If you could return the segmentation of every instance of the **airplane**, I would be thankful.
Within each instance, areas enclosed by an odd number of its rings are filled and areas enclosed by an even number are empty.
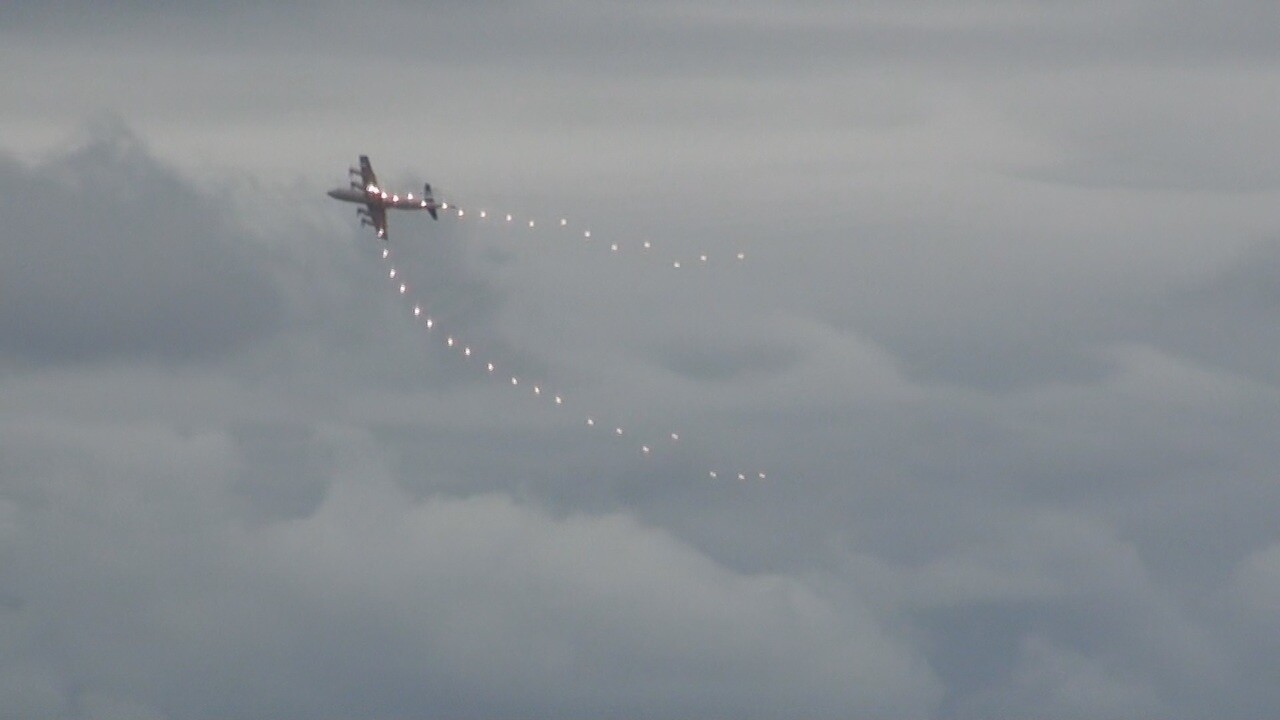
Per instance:
[[[433,219],[438,219],[437,209],[446,206],[434,200],[430,183],[425,184],[421,197],[417,198],[411,193],[405,195],[393,194],[381,187],[371,166],[368,156],[360,155],[359,160],[360,168],[349,168],[350,187],[331,190],[327,194],[334,199],[366,205],[356,210],[362,224],[374,228],[378,239],[387,240],[386,210],[390,208],[404,210],[426,210]]]

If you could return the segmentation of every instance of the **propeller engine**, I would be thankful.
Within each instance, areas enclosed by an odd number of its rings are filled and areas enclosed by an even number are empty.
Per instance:
[[[362,174],[360,170],[354,167],[349,167],[349,175],[356,178],[363,178]]]

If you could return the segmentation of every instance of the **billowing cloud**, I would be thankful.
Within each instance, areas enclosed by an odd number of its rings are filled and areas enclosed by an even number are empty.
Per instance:
[[[122,356],[134,359],[188,360],[226,353],[269,331],[281,312],[279,295],[250,254],[255,247],[225,206],[192,191],[185,181],[150,159],[138,139],[116,123],[97,125],[85,145],[31,169],[8,160],[0,168],[0,214],[4,214],[0,252],[0,352],[38,363],[97,360]]]
[[[939,690],[923,660],[868,606],[838,602],[794,577],[734,572],[666,533],[618,513],[556,517],[498,494],[414,502],[393,486],[374,443],[353,429],[329,426],[315,439],[331,461],[316,473],[327,485],[320,505],[280,522],[257,523],[241,492],[240,467],[253,461],[253,444],[218,432],[177,433],[154,425],[93,424],[6,430],[7,488],[2,532],[21,562],[6,565],[4,618],[9,706],[39,715],[95,714],[93,699],[130,704],[169,717],[378,712],[398,716],[429,708],[453,716],[604,714],[635,706],[664,717],[731,709],[740,715],[774,715],[798,706],[915,715],[927,712]]]

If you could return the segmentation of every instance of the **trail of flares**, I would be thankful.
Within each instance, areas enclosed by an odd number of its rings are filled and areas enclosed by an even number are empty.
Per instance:
[[[559,217],[557,221],[552,222],[553,232],[561,231],[568,237],[580,238],[583,244],[607,247],[610,255],[641,255],[653,257],[674,270],[689,268],[745,262],[746,252],[741,250],[718,254],[700,252],[678,255],[670,251],[663,251],[651,238],[640,241],[611,240],[604,242],[595,237],[589,227],[571,221],[566,217]],[[493,212],[483,209],[471,213],[452,202],[442,202],[441,207],[445,216],[461,221],[471,221],[507,227],[517,230],[521,228],[530,229],[541,227],[534,218],[522,218],[513,213]]]
[[[507,387],[558,408],[569,408],[570,404],[563,393],[551,390],[546,384],[499,372],[500,363],[494,358],[484,357],[472,346],[451,333],[445,333],[421,302],[411,301],[411,314],[431,335],[443,339],[445,347],[456,352],[469,363],[474,363]],[[672,431],[661,438],[638,441],[634,443],[642,457],[651,457],[663,448],[671,448],[682,442],[682,434]],[[401,272],[394,266],[389,248],[382,248],[381,257],[388,265],[387,275],[399,295],[406,296],[410,285]],[[622,426],[602,422],[597,414],[579,411],[588,431],[595,431],[598,426],[613,427],[609,433],[615,440],[631,436]],[[714,479],[735,477],[742,482],[752,479],[762,481],[766,479],[765,472],[724,471],[713,469],[707,471],[707,477]]]

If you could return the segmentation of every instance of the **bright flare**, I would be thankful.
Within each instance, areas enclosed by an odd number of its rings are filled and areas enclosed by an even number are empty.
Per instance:
[[[652,454],[652,445],[642,444],[640,448],[643,454],[648,455]],[[461,344],[451,335],[447,340],[447,345],[451,348]],[[414,317],[422,316],[423,311],[420,305],[413,305]],[[587,427],[594,427],[597,421],[588,415],[585,419]],[[673,432],[668,434],[671,441],[677,442],[681,439],[679,433]],[[614,242],[609,245],[612,252],[620,252],[620,243]],[[614,427],[614,435],[620,437],[624,435],[624,428]],[[649,239],[642,242],[643,249],[652,249],[653,244]],[[463,354],[468,357],[472,357],[472,350],[468,345],[463,348]],[[487,361],[486,368],[489,373],[495,372],[495,364]],[[553,395],[554,401],[558,406],[563,404],[563,396]],[[532,385],[534,394],[540,396],[542,393],[540,385]],[[426,317],[426,326],[429,330],[435,325],[432,318]],[[511,386],[519,386],[519,379],[515,376],[510,376]],[[712,469],[707,475],[712,479],[718,479],[719,473]],[[389,278],[395,279],[398,271],[392,267],[389,271]],[[401,282],[398,289],[402,294],[407,292],[407,285]],[[737,473],[738,480],[743,481],[747,479],[747,473]],[[383,259],[389,258],[389,248],[382,248]],[[591,230],[583,230],[583,238],[591,239]],[[700,254],[699,261],[704,263],[708,262],[708,255]],[[745,259],[745,252],[740,252],[736,254],[739,261]],[[465,217],[464,211],[460,208],[456,208],[458,217]],[[766,473],[760,472],[755,475],[761,480],[766,479]],[[682,265],[681,261],[673,261],[672,266],[679,269]],[[561,227],[567,226],[567,218],[560,218]],[[479,211],[479,215],[482,219],[487,216],[486,211]],[[513,221],[513,215],[506,214],[507,222]],[[535,220],[528,220],[529,227],[535,227]],[[440,208],[448,209],[448,203],[441,203]],[[411,196],[406,199],[412,200]]]

